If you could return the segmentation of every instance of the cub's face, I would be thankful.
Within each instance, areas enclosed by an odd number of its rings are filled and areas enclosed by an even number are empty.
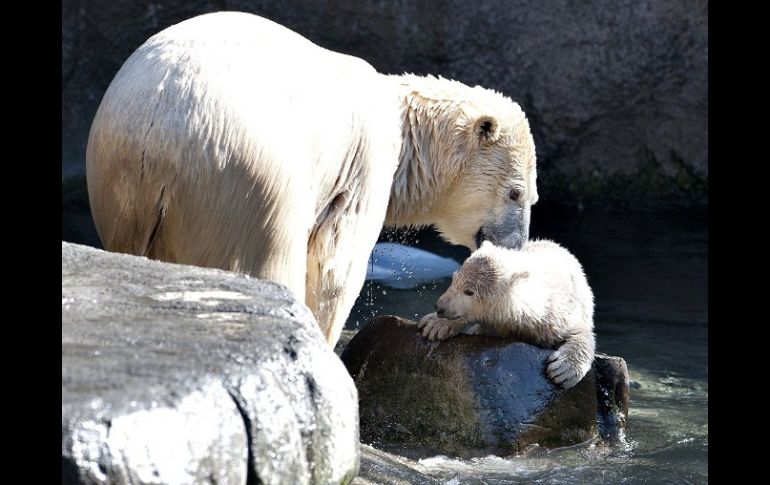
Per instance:
[[[462,317],[470,320],[483,319],[483,311],[489,307],[489,299],[498,293],[498,286],[502,277],[492,258],[486,257],[475,257],[471,256],[453,276],[451,285],[447,290],[437,301],[435,306],[438,316],[447,319],[454,319]]]
[[[500,119],[484,115],[476,117],[467,133],[468,141],[461,149],[470,150],[470,155],[454,183],[447,192],[446,208],[436,226],[443,236],[452,243],[466,246],[472,251],[478,248],[485,239],[499,246],[515,249],[520,248],[528,240],[531,207],[538,199],[536,184],[536,158],[534,142],[526,119],[517,105],[510,119]]]

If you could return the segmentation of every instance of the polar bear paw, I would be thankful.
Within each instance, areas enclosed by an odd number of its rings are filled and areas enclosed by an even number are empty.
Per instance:
[[[586,358],[580,353],[570,352],[571,348],[566,348],[562,347],[551,355],[547,360],[547,367],[546,374],[553,383],[560,386],[565,389],[575,386],[587,373],[591,366],[592,358]]]
[[[440,340],[445,340],[458,334],[461,329],[465,326],[466,322],[461,318],[451,320],[438,317],[435,312],[426,315],[418,322],[418,329],[422,329],[422,333],[424,337],[431,341]]]

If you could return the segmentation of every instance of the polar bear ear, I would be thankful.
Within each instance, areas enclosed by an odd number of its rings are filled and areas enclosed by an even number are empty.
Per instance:
[[[497,119],[491,116],[483,115],[476,120],[474,124],[474,133],[481,145],[489,144],[497,140],[499,133],[499,123]]]

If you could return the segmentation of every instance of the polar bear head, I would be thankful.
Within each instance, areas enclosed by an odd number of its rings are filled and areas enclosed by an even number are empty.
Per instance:
[[[531,276],[533,268],[528,254],[496,246],[485,240],[479,249],[473,253],[453,275],[450,287],[440,296],[435,305],[438,317],[449,319],[463,318],[467,320],[488,321],[492,322],[502,320],[508,315],[517,313],[527,307],[526,299],[531,296],[535,281]]]
[[[510,248],[519,248],[528,240],[531,207],[537,200],[535,147],[527,120],[517,104],[509,100],[506,109],[494,114],[481,111],[472,114],[465,133],[468,150],[465,167],[447,195],[447,207],[453,207],[448,216],[437,221],[436,227],[451,242],[464,245],[472,250],[478,248],[485,239],[499,246]]]
[[[410,90],[406,97],[406,104],[401,161],[393,186],[388,222],[419,225],[433,224],[447,241],[476,250],[484,239],[506,248],[520,248],[528,238],[531,206],[538,200],[536,181],[536,156],[534,142],[526,116],[518,104],[502,94],[479,86],[470,87],[456,81],[432,77],[407,76],[404,83]]]

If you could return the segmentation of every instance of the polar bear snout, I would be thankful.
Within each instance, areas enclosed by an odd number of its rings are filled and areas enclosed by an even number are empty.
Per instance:
[[[454,312],[448,311],[446,307],[440,306],[438,304],[434,305],[436,312],[437,316],[447,319],[452,319],[457,318],[457,316]]]
[[[529,237],[529,232],[531,208],[530,205],[521,206],[515,203],[509,206],[502,215],[495,220],[485,223],[476,235],[477,249],[485,241],[489,241],[498,246],[510,249],[519,250],[526,243]]]
[[[434,306],[437,316],[444,318],[452,318],[456,316],[452,314],[453,312],[448,311],[447,304],[449,303],[446,297],[446,293],[439,298]]]
[[[440,308],[437,302],[435,305],[434,303],[434,309],[436,312],[438,316],[442,317],[444,316],[446,311],[445,308],[441,307]]]
[[[437,316],[449,320],[457,319],[464,316],[465,312],[461,301],[456,298],[456,293],[451,286],[444,294],[440,296],[434,306]]]

